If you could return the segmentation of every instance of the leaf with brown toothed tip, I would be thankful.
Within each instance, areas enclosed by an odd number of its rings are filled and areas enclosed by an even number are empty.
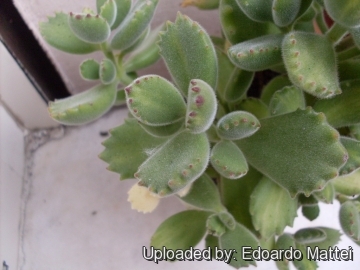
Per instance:
[[[92,59],[85,59],[80,65],[80,71],[81,77],[85,80],[95,80],[99,79],[99,70],[100,66],[98,62],[96,60]]]
[[[317,200],[327,204],[332,204],[335,197],[335,189],[333,183],[333,181],[329,181],[323,190],[314,192],[313,195]]]
[[[114,63],[109,59],[106,58],[102,60],[100,64],[99,75],[100,78],[102,83],[106,85],[111,83],[115,80],[116,76],[116,68]]]
[[[148,187],[150,191],[157,194],[162,197],[170,195],[178,192],[197,179],[205,170],[208,164],[210,149],[209,143],[205,133],[195,134],[190,133],[187,131],[183,131],[170,139],[164,144],[139,167],[139,170],[135,173],[135,177],[140,180],[141,184]]]
[[[107,169],[120,174],[120,180],[130,179],[134,179],[134,174],[138,169],[138,168],[149,156],[152,153],[161,145],[167,141],[163,138],[158,138],[150,135],[141,128],[136,119],[126,119],[124,124],[115,128],[110,131],[111,136],[102,143],[105,147],[104,151],[98,157],[109,164]]]
[[[269,106],[269,110],[272,115],[277,115],[292,112],[298,109],[298,108],[303,109],[305,108],[305,99],[303,91],[294,86],[287,86],[275,92],[270,102]]]
[[[198,79],[194,79],[190,81],[188,93],[186,114],[185,125],[190,132],[195,134],[207,131],[209,129],[215,118],[217,109],[217,102],[214,90],[205,82]]]
[[[360,202],[356,201],[347,201],[341,205],[339,215],[341,227],[345,234],[350,238],[356,243],[360,246]]]
[[[289,191],[292,197],[299,193],[304,193],[307,197],[314,191],[323,189],[327,181],[338,176],[339,170],[347,160],[348,156],[346,150],[340,142],[340,136],[338,132],[327,123],[324,115],[316,113],[310,107],[305,110],[298,110],[294,112],[260,120],[261,128],[254,135],[236,142],[244,154],[248,162],[258,170],[271,179]]]
[[[100,8],[100,13],[99,11],[100,16],[104,18],[108,23],[110,27],[114,24],[116,17],[117,13],[117,9],[116,2],[113,0],[107,0]]]
[[[112,25],[111,28],[112,30],[116,29],[125,18],[129,12],[131,8],[132,2],[132,0],[114,0],[114,1],[116,4],[116,10],[117,8],[115,21]],[[100,15],[102,6],[108,1],[106,0],[96,0],[97,11]]]

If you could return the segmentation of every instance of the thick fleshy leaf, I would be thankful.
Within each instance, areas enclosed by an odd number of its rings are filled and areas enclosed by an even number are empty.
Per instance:
[[[258,37],[254,39],[242,42],[233,46],[229,48],[228,55],[231,61],[237,66],[242,69],[250,71],[259,71],[267,69],[282,62],[281,47],[282,41],[284,36],[281,34],[277,34],[275,35],[269,35]]]
[[[333,180],[333,184],[336,192],[349,196],[355,196],[360,194],[360,170],[353,172],[352,174],[339,177]]]
[[[198,79],[194,79],[190,81],[188,93],[187,103],[186,120],[185,118],[186,127],[190,132],[195,134],[199,133],[204,132],[209,129],[215,118],[217,110],[217,102],[216,98],[215,93],[211,86],[205,82]]]
[[[335,197],[335,189],[333,183],[334,182],[328,182],[328,183],[323,190],[319,191],[313,193],[313,196],[319,201],[323,202],[327,204],[332,204]]]
[[[111,83],[115,80],[116,76],[116,68],[114,63],[109,59],[103,59],[100,64],[99,75],[100,78],[102,83],[106,85]]]
[[[308,245],[306,244],[313,243],[323,241],[326,239],[326,233],[322,230],[318,228],[305,228],[297,231],[294,235],[295,240],[300,243],[303,244]]]
[[[244,225],[249,229],[255,232],[252,222],[252,218],[249,211],[250,197],[254,189],[259,182],[262,177],[262,175],[252,167],[249,167],[249,171],[242,179],[234,181],[234,180],[223,178],[221,180],[221,187],[223,198],[223,202],[225,206],[228,210],[234,217],[236,221]]]
[[[230,41],[231,44],[237,44],[237,43],[256,38],[256,37],[272,33],[280,32],[273,24],[269,23],[264,23],[256,22],[247,17],[241,9],[235,0],[221,0],[219,8],[220,14],[220,18],[222,29],[226,38]],[[248,30],[251,29],[251,31]]]
[[[210,161],[215,170],[220,174],[225,177],[229,179],[236,179],[240,178],[245,175],[248,171],[248,166],[245,158],[243,154],[239,148],[233,142],[229,141],[220,141],[213,147],[210,156]]]
[[[357,140],[360,140],[360,124],[357,124],[349,126],[349,135]]]
[[[204,174],[193,183],[191,188],[187,195],[183,197],[178,197],[183,201],[188,204],[202,210],[208,211],[219,212],[224,210],[224,206],[222,204],[220,199],[220,195],[217,187],[211,178],[206,174]]]
[[[111,30],[109,25],[106,20],[98,15],[84,14],[75,14],[71,13],[68,17],[68,22],[71,29],[76,36],[82,40],[86,42],[98,44],[103,42],[107,40],[110,35]]]
[[[275,245],[275,249],[280,250],[286,250],[292,248],[290,247],[295,248],[295,241],[292,235],[286,233],[286,234],[281,235],[277,240]],[[277,261],[276,262],[276,266],[277,266],[279,270],[289,270],[289,261],[285,259]]]
[[[359,27],[360,25],[360,0],[344,0],[340,1],[336,0],[324,0],[324,4],[327,12],[333,20],[342,25],[348,28]]]
[[[80,66],[80,73],[83,79],[88,80],[95,80],[99,79],[99,72],[100,66],[98,62],[96,60],[92,59],[88,59],[84,61],[83,61]]]
[[[246,0],[236,0],[238,4],[242,10],[250,19],[261,22],[272,21],[272,0],[254,0],[250,1]]]
[[[243,255],[243,251],[242,247],[245,246],[251,247],[252,249],[256,249],[259,245],[259,241],[252,232],[242,225],[237,223],[234,230],[227,230],[219,239],[221,249],[232,250],[236,250],[232,256],[231,259],[230,265],[236,268],[245,267],[251,265],[256,265],[256,261],[252,260],[251,254],[247,257],[251,260],[244,260]]]
[[[237,69],[229,59],[226,53],[221,49],[217,47],[215,47],[216,53],[218,60],[218,79],[216,91],[217,95],[219,99],[224,100],[225,98],[225,91],[228,84],[231,79],[232,75],[233,74],[235,69]]]
[[[307,244],[307,246],[313,249],[316,247],[317,247],[320,249],[330,249],[328,248],[334,246],[340,241],[340,237],[341,235],[338,230],[330,228],[324,227],[314,227],[314,229],[318,229],[323,231],[326,235],[326,237],[324,240],[312,243]]]
[[[290,1],[286,0],[273,0],[272,5],[272,17],[276,25],[281,26],[279,27],[284,27],[292,23],[295,19],[300,9],[302,0],[294,0]]]
[[[114,24],[116,18],[117,12],[117,8],[115,0],[107,0],[100,8],[100,13],[99,11],[100,16],[104,18],[108,23],[110,27]]]
[[[157,249],[162,249],[163,245],[168,249],[176,250],[178,249],[185,250],[196,246],[204,236],[206,231],[206,220],[210,214],[209,212],[193,210],[188,210],[176,214],[170,217],[163,222],[157,229],[151,238],[150,245]]]
[[[174,81],[185,97],[187,96],[189,84],[191,79],[200,79],[206,82],[214,89],[216,89],[217,81],[217,74],[218,70],[216,53],[210,38],[206,32],[197,22],[193,21],[188,17],[179,13],[178,14],[175,23],[167,23],[167,30],[160,35],[161,39],[159,43],[160,53],[164,60],[168,69],[169,70]]]
[[[347,201],[341,205],[340,212],[339,211],[340,224],[342,229],[348,237],[355,241],[358,241],[360,245],[360,202],[356,201]]]
[[[315,104],[314,108],[316,111],[325,113],[327,120],[332,126],[336,128],[343,127],[360,123],[360,106],[358,106],[360,99],[360,79],[356,80],[346,81],[340,84],[343,91],[343,93],[331,99],[324,100],[320,100]]]
[[[219,4],[219,0],[183,0],[181,4],[181,7],[194,6],[200,9],[207,10],[214,9],[218,8]]]
[[[344,175],[349,174],[356,170],[360,168],[360,142],[354,139],[353,139],[346,137],[341,137],[341,142],[347,150],[349,157],[347,161],[344,166],[340,169],[339,175]]]
[[[351,59],[344,61],[340,62],[338,66],[339,74],[339,78],[341,82],[343,81],[350,80],[354,80],[359,78],[360,70],[360,59]]]
[[[358,26],[358,27],[350,29],[349,32],[350,32],[357,47],[360,48],[360,26]]]
[[[253,135],[260,127],[259,120],[255,116],[250,113],[243,111],[235,111],[228,114],[223,117],[218,121],[217,126],[218,135],[222,138],[228,140],[238,140]]]
[[[115,101],[113,105],[116,106],[121,106],[126,104],[126,97],[124,89],[120,89],[122,90],[118,90],[117,92]]]
[[[266,104],[268,105],[273,95],[276,91],[280,90],[286,86],[291,86],[292,84],[289,79],[285,76],[284,75],[280,75],[275,77],[262,89],[261,98],[261,100]]]
[[[140,127],[136,119],[126,119],[124,124],[111,130],[110,131],[111,136],[103,142],[105,150],[98,156],[103,160],[109,164],[107,169],[120,174],[120,179],[122,180],[134,178],[134,174],[138,169],[138,168],[148,157],[152,153],[161,145],[167,141],[162,138],[157,138],[150,135]]]
[[[301,90],[294,86],[287,86],[275,92],[270,102],[269,106],[269,110],[272,115],[277,115],[291,112],[295,111],[300,108],[300,109],[304,109],[306,104],[305,105],[305,100],[303,92]]]
[[[54,17],[49,17],[47,22],[40,22],[40,32],[44,39],[52,46],[58,49],[69,53],[78,54],[87,54],[95,51],[100,49],[98,45],[94,44],[88,43],[78,38],[72,31],[68,23],[68,14],[62,13],[56,13]]]
[[[297,200],[291,198],[288,192],[277,184],[265,177],[259,183],[254,190],[250,198],[250,211],[255,229],[260,232],[261,236],[267,239],[275,234],[278,235],[282,234],[286,226],[292,227],[294,220],[297,215]]]
[[[207,231],[207,233],[214,236],[219,237],[225,233],[226,231],[227,230],[225,225],[221,220],[217,214],[210,215],[206,223]]]
[[[308,220],[312,221],[316,219],[319,215],[320,213],[320,209],[318,205],[316,204],[317,205],[307,206],[302,206],[302,213]]]
[[[235,67],[232,73],[226,86],[224,94],[225,100],[231,103],[234,103],[239,101],[243,98],[244,98],[246,93],[250,87],[252,82],[253,82],[254,76],[254,72],[251,72],[243,70],[236,68]]]
[[[156,193],[161,197],[173,194],[179,191],[198,178],[205,170],[207,168],[210,151],[209,143],[205,133],[198,134],[194,135],[186,131],[178,134],[163,145],[139,167],[138,171],[134,176],[140,180],[139,184],[148,187],[151,192]]]
[[[117,8],[115,21],[112,25],[111,28],[112,30],[117,28],[127,15],[129,12],[131,8],[132,0],[114,0],[116,4],[116,8]],[[106,0],[96,0],[98,14],[99,13],[101,12],[101,7],[108,1]]]
[[[184,125],[183,121],[181,120],[174,123],[168,125],[160,126],[150,126],[139,122],[140,126],[148,133],[153,136],[158,137],[168,137],[173,135],[181,129]]]
[[[299,250],[303,255],[303,259],[301,260],[296,260],[296,258],[293,262],[294,266],[299,270],[315,270],[318,268],[315,260],[309,260],[305,255],[307,254],[305,245],[299,244],[301,243],[296,243],[296,247],[295,248]]]
[[[334,49],[331,43],[323,36],[311,33],[301,32],[291,32],[285,36],[282,46],[282,53],[286,69],[287,69],[288,75],[293,84],[308,93],[320,98],[328,98],[341,93],[341,91],[338,80],[337,67]]]
[[[205,249],[206,249],[210,247],[211,251],[211,258],[215,258],[215,247],[217,247],[217,249],[220,249],[219,244],[219,238],[215,236],[208,234],[205,239]]]
[[[109,85],[99,85],[92,88],[79,94],[63,99],[54,101],[49,103],[49,107],[48,109],[51,117],[55,120],[63,124],[68,125],[78,125],[87,123],[95,120],[107,112],[111,108],[115,101],[116,95],[116,84],[111,84]]]
[[[159,50],[157,43],[159,40],[159,32],[163,29],[163,25],[161,25],[149,33],[149,36],[134,50],[126,60],[123,65],[126,72],[130,72],[138,70],[144,68],[153,64],[158,61],[160,57]]]
[[[129,109],[133,116],[146,125],[158,126],[171,124],[176,122],[182,118],[184,118],[186,113],[186,105],[179,91],[170,82],[163,78],[156,75],[147,75],[137,79],[125,89],[127,98],[127,104]]]
[[[346,151],[339,141],[339,133],[329,125],[326,122],[324,115],[315,113],[311,108],[304,110],[298,110],[294,112],[260,120],[261,128],[255,134],[250,137],[237,141],[238,146],[243,151],[248,162],[262,173],[288,190],[293,197],[299,193],[304,193],[308,196],[314,191],[323,189],[328,180],[337,177],[339,169],[347,161],[347,155]]]
[[[124,50],[128,48],[135,43],[148,26],[152,19],[157,5],[159,0],[148,0],[144,1],[142,0],[137,2],[135,6],[123,21],[120,25],[111,41],[111,48],[118,50]]]
[[[238,109],[246,111],[249,113],[253,114],[256,118],[260,119],[268,117],[270,115],[268,106],[260,99],[249,97],[249,98],[242,100],[240,104],[237,107]]]

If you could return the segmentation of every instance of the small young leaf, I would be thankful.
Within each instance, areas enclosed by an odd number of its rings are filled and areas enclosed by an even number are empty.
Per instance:
[[[148,0],[144,1],[138,1],[135,6],[120,25],[111,41],[111,48],[118,50],[124,50],[128,48],[136,42],[137,40],[148,26],[151,21],[155,11],[157,5],[159,0]]]
[[[219,6],[219,0],[183,0],[181,4],[181,7],[194,6],[200,9],[204,10],[217,9]]]
[[[40,32],[48,44],[58,49],[69,53],[78,54],[87,54],[95,51],[101,49],[97,45],[85,42],[77,37],[72,31],[68,23],[68,15],[64,13],[56,13],[55,17],[49,17],[48,22],[40,22]]]
[[[255,188],[250,198],[250,211],[254,226],[266,240],[275,234],[278,235],[282,234],[286,226],[293,226],[294,219],[297,215],[297,199],[292,199],[287,191],[269,179],[264,177]]]
[[[98,62],[96,60],[92,59],[88,59],[84,61],[83,61],[80,66],[80,73],[83,79],[88,80],[95,80],[99,79],[99,72],[100,66]]]
[[[249,230],[241,224],[237,223],[234,230],[227,230],[219,239],[221,249],[232,250],[236,250],[236,253],[232,254],[235,259],[231,258],[230,265],[236,268],[245,267],[252,265],[256,266],[256,262],[252,258],[250,255],[248,256],[250,260],[244,260],[243,256],[242,247],[245,246],[251,247],[252,249],[256,249],[259,245],[258,239],[252,234],[250,230]]]
[[[117,28],[127,15],[129,12],[131,8],[132,0],[114,0],[116,4],[116,10],[117,8],[115,22],[112,24],[111,29],[113,30]],[[101,11],[101,7],[108,1],[106,0],[98,0],[96,1],[97,7],[97,12],[100,13]]]
[[[360,13],[359,8],[360,4],[360,0],[344,0],[340,1],[336,0],[324,0],[324,4],[327,12],[334,21],[348,28],[359,27],[360,25]]]
[[[314,229],[318,229],[323,231],[326,235],[326,239],[316,242],[307,244],[307,246],[313,249],[316,247],[317,247],[320,249],[330,249],[328,248],[334,246],[340,241],[340,237],[341,235],[338,230],[330,228],[324,227],[314,227]]]
[[[134,178],[134,174],[138,169],[138,168],[148,157],[150,152],[154,152],[156,148],[166,142],[166,140],[162,138],[157,138],[150,135],[140,127],[136,119],[126,119],[124,124],[111,130],[110,131],[111,136],[103,142],[105,149],[98,157],[109,164],[108,170],[118,173],[121,180]]]
[[[100,78],[102,83],[106,85],[111,83],[115,80],[116,76],[116,68],[113,62],[109,59],[103,59],[100,64],[99,75]]]
[[[160,126],[150,126],[139,122],[140,125],[146,132],[155,137],[168,137],[173,135],[181,129],[184,125],[183,121],[181,120],[174,123],[168,125]]]
[[[304,228],[306,229],[301,229],[297,231],[294,235],[295,240],[299,243],[301,244],[305,244],[314,243],[322,241],[326,239],[326,233],[322,230],[318,228]]]
[[[336,192],[349,196],[355,196],[360,194],[360,170],[358,170],[353,173],[352,174],[339,177],[333,180],[333,184],[336,191]]]
[[[356,201],[347,201],[341,205],[340,212],[339,211],[340,224],[342,229],[348,237],[355,241],[360,241],[360,202]]]
[[[138,38],[132,45],[125,49],[121,52],[122,55],[126,55],[130,53],[139,48],[148,37],[150,32],[150,26],[148,26],[141,34]]]
[[[160,57],[159,50],[157,43],[159,40],[159,32],[163,29],[164,25],[161,25],[149,33],[149,36],[134,50],[126,60],[123,65],[126,72],[130,72],[138,70],[144,68],[153,64],[158,61]]]
[[[226,228],[225,224],[222,222],[217,214],[214,214],[208,217],[206,224],[207,229],[207,233],[214,236],[219,237],[225,233],[227,229]]]
[[[110,27],[112,26],[115,21],[117,13],[117,8],[115,0],[108,0],[101,6],[99,15],[104,18],[106,20]]]
[[[347,161],[347,155],[346,151],[339,141],[339,136],[338,132],[326,123],[324,115],[315,113],[311,108],[304,110],[298,110],[294,112],[260,120],[261,128],[253,136],[237,141],[238,145],[251,165],[289,191],[293,197],[298,193],[305,193],[308,197],[311,192],[322,189],[328,180],[337,177],[339,168]]]
[[[63,99],[59,100],[55,100],[55,102],[50,102],[48,109],[51,117],[55,120],[63,124],[68,125],[78,125],[87,123],[95,120],[107,112],[111,108],[115,101],[116,95],[116,84],[115,83],[108,85],[99,85],[92,88],[79,94]]]
[[[190,80],[190,83],[188,92],[186,118],[185,122],[186,124],[186,128],[190,130],[190,132],[195,134],[199,133],[204,132],[209,129],[215,118],[217,109],[217,102],[215,94],[213,88],[205,82],[201,80],[197,79]]]
[[[181,200],[190,205],[206,211],[219,212],[225,210],[221,202],[220,195],[217,187],[210,177],[206,174],[204,174],[194,182],[188,194],[183,197],[179,197]]]
[[[184,95],[187,96],[189,83],[191,79],[200,79],[206,82],[215,90],[217,83],[217,74],[218,70],[216,54],[210,38],[204,29],[197,23],[193,21],[188,17],[179,13],[178,14],[175,23],[167,23],[167,30],[161,34],[161,39],[159,43],[160,53],[164,60],[168,69],[169,70],[174,81]]]
[[[287,86],[275,92],[270,102],[269,106],[269,110],[272,115],[277,115],[291,112],[295,111],[300,108],[300,109],[304,109],[306,104],[305,105],[305,100],[303,92],[301,90],[294,86]]]
[[[223,117],[219,120],[217,124],[218,134],[221,138],[228,140],[238,140],[253,135],[260,128],[260,124],[257,118],[253,115],[247,112],[243,111],[235,111],[228,114]]]
[[[248,89],[249,89],[254,78],[254,72],[251,72],[243,70],[236,68],[234,68],[225,89],[224,96],[226,101],[233,103],[240,101],[245,95]]]
[[[140,180],[141,185],[147,186],[151,192],[156,193],[162,197],[176,193],[198,178],[205,170],[208,164],[208,162],[210,151],[209,143],[205,134],[206,133],[194,134],[184,131],[172,138],[163,145],[140,166],[138,171],[134,176]],[[181,151],[179,151],[179,147],[181,147]]]
[[[332,44],[323,36],[311,33],[301,32],[291,32],[285,36],[282,46],[282,53],[284,61],[290,80],[301,89],[306,92],[320,98],[328,98],[341,93],[340,87],[339,86],[335,54]]]
[[[75,14],[71,13],[68,17],[68,22],[71,29],[76,36],[82,40],[86,42],[98,44],[103,42],[107,40],[110,35],[110,27],[106,20],[98,15],[84,14]]]
[[[185,117],[186,109],[185,103],[180,93],[170,82],[163,78],[156,75],[147,75],[137,79],[125,89],[127,98],[127,104],[129,109],[133,116],[143,123],[147,125],[157,126],[166,125],[177,122],[180,119]]]
[[[254,0],[250,1],[246,0],[236,0],[238,4],[244,13],[251,19],[255,21],[262,22],[272,21],[272,0]]]
[[[209,141],[211,142],[215,142],[215,143],[221,140],[217,134],[217,130],[215,125],[213,124],[212,124],[209,129],[208,129],[206,133]]]
[[[220,174],[225,177],[229,179],[236,179],[240,178],[246,174],[248,170],[248,166],[245,158],[241,151],[233,142],[229,141],[220,141],[213,147],[210,156],[210,161],[215,170]]]
[[[157,229],[151,238],[150,245],[157,249],[161,249],[164,245],[168,249],[176,250],[178,249],[185,250],[196,246],[204,236],[206,231],[206,221],[210,214],[209,212],[200,211],[194,210],[188,210],[176,214],[170,217],[163,222]]]
[[[291,1],[285,0],[273,0],[272,7],[272,17],[276,25],[281,26],[279,27],[284,27],[292,23],[295,19],[300,9],[301,4],[302,0],[295,0]]]
[[[261,98],[261,99],[265,104],[269,105],[271,99],[274,93],[279,90],[286,86],[291,86],[292,84],[289,79],[285,76],[284,75],[280,75],[275,77],[262,89]]]
[[[353,139],[346,137],[341,137],[341,142],[347,150],[349,157],[347,161],[344,166],[340,169],[339,175],[344,175],[349,174],[356,170],[360,168],[360,142],[354,139]]]
[[[268,117],[270,115],[268,106],[261,100],[256,98],[250,97],[248,98],[243,100],[237,107],[241,110],[247,111],[248,112],[252,114],[257,118],[260,119]]]
[[[333,182],[329,182],[325,187],[323,190],[319,191],[313,193],[313,196],[319,201],[323,202],[327,204],[332,204],[335,196],[335,191],[334,187]]]
[[[229,48],[228,55],[231,61],[237,66],[242,69],[250,71],[259,71],[267,69],[282,62],[281,49],[281,44],[284,36],[281,34],[274,35],[269,35],[258,37],[257,38],[240,43]]]
[[[314,110],[325,113],[327,120],[332,126],[336,128],[343,127],[360,123],[360,106],[358,106],[360,99],[360,79],[355,80],[347,81],[341,83],[341,87],[343,91],[343,93],[331,99],[321,100],[315,103]]]
[[[320,210],[319,206],[316,204],[317,205],[307,206],[302,206],[302,213],[309,221],[313,221],[314,220],[319,216]]]

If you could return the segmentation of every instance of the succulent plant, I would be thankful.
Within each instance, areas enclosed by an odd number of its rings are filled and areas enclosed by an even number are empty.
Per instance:
[[[50,104],[49,111],[54,119],[66,125],[79,125],[95,120],[116,105],[127,104],[129,116],[122,125],[111,130],[111,136],[103,142],[105,149],[99,157],[109,164],[108,169],[119,174],[121,180],[137,178],[138,182],[128,193],[133,208],[143,212],[151,212],[163,197],[176,196],[190,208],[171,217],[161,224],[151,239],[151,245],[157,248],[186,249],[197,244],[204,236],[207,246],[238,250],[230,265],[238,268],[256,264],[254,260],[244,260],[241,246],[286,249],[292,247],[303,251],[308,247],[328,248],[339,242],[340,234],[337,230],[324,227],[305,228],[291,235],[284,233],[285,226],[292,226],[300,207],[306,219],[315,220],[320,213],[319,202],[331,204],[335,198],[342,204],[339,215],[343,232],[360,246],[360,46],[360,0],[296,0],[292,1],[274,0],[261,1],[235,0],[184,0],[182,6],[194,5],[201,9],[219,9],[223,37],[212,37],[195,21],[179,13],[175,21],[151,30],[149,25],[159,0],[97,0],[97,12],[58,14],[40,25],[42,35],[49,44],[68,53],[85,54],[98,50],[104,52],[104,59],[100,63],[93,59],[86,59],[80,66],[81,76],[87,80],[99,80],[99,85],[85,92]],[[156,62],[162,56],[173,82],[155,74],[137,77],[136,71]],[[316,262],[305,259],[292,262],[297,269],[316,269]],[[289,260],[281,260],[276,262],[279,269],[288,269]]]

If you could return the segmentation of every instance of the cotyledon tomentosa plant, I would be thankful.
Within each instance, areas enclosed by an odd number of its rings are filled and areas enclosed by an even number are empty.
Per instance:
[[[143,212],[151,212],[162,197],[177,196],[192,209],[176,214],[163,222],[152,237],[150,244],[156,248],[186,249],[197,244],[205,235],[206,246],[238,250],[230,264],[236,269],[257,263],[242,259],[242,246],[282,249],[296,248],[303,251],[308,247],[330,248],[340,240],[340,234],[337,230],[325,227],[305,228],[293,234],[284,233],[285,226],[292,226],[299,207],[306,219],[313,220],[319,216],[319,202],[330,203],[336,198],[341,202],[340,223],[345,234],[360,246],[360,5],[360,0],[270,0],[266,1],[234,0],[184,0],[182,6],[194,5],[202,9],[219,9],[223,37],[210,37],[200,25],[186,16],[178,14],[176,21],[150,31],[149,25],[157,4],[158,0],[138,0],[135,4],[129,0],[97,0],[97,13],[87,9],[77,14],[59,13],[41,26],[41,33],[50,45],[70,53],[84,54],[99,50],[103,51],[104,59],[99,63],[93,59],[87,59],[79,66],[83,79],[100,80],[99,85],[76,96],[50,103],[49,110],[52,117],[63,124],[73,125],[86,123],[99,117],[114,105],[126,103],[130,113],[124,124],[111,130],[100,158],[109,164],[108,169],[120,174],[120,180],[137,178],[138,182],[129,190],[129,200],[134,208]],[[172,77],[173,83],[157,75],[148,75],[137,78],[136,71],[157,61],[161,54]],[[254,85],[256,75],[271,69],[276,75],[260,89],[261,94],[255,97],[249,89]],[[292,262],[297,269],[317,269],[317,262],[305,259]],[[279,269],[288,269],[290,263],[286,259],[275,262]],[[326,12],[334,22],[330,28],[324,19]]]

